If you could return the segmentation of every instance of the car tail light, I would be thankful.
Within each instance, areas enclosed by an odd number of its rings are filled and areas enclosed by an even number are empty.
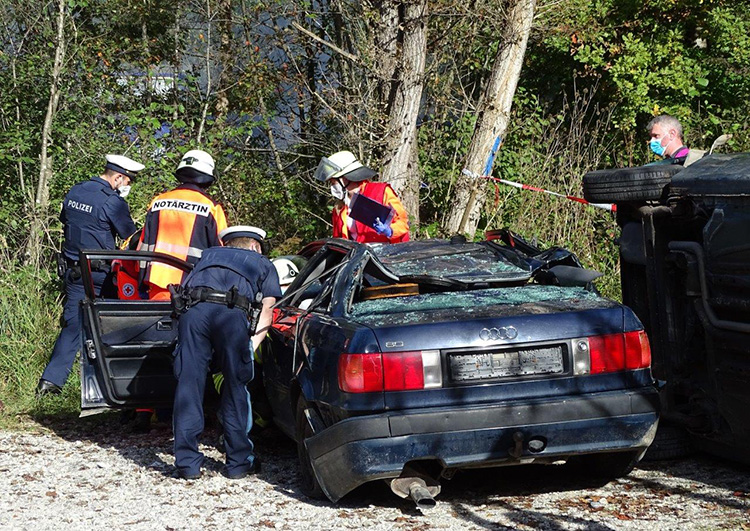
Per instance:
[[[338,370],[339,387],[343,391],[353,393],[361,393],[383,391],[400,391],[442,387],[442,373],[440,351],[432,351],[407,351],[399,352],[355,354],[345,353],[339,357]]]
[[[364,354],[343,354],[339,357],[338,372],[339,386],[342,391],[357,393],[383,391],[383,379],[382,358],[380,353],[366,353]]]
[[[651,363],[650,345],[644,330],[630,332],[589,337],[588,344],[590,355],[590,374],[614,372],[626,370],[632,370],[649,367]]]
[[[383,359],[384,390],[388,391],[401,390],[424,389],[424,379],[421,352],[417,351],[407,351],[384,354]]]

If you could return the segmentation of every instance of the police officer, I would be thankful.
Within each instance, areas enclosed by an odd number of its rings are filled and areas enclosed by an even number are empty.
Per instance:
[[[173,295],[173,301],[185,312],[180,315],[174,371],[177,382],[173,412],[175,461],[178,474],[183,479],[199,478],[204,455],[198,450],[198,440],[204,428],[203,399],[209,365],[213,359],[215,367],[224,374],[219,413],[223,423],[226,457],[226,476],[235,480],[259,471],[259,459],[254,456],[252,443],[248,436],[252,423],[250,397],[246,385],[253,377],[253,352],[263,340],[272,319],[272,305],[281,295],[277,273],[270,261],[262,254],[261,243],[265,237],[263,229],[247,226],[236,226],[225,229],[220,235],[225,246],[212,247],[204,251],[201,258],[182,284],[181,295]],[[257,319],[253,318],[253,301],[260,313]],[[251,330],[253,320],[257,326]]]
[[[63,316],[64,325],[56,342],[49,362],[42,375],[37,388],[37,395],[59,394],[67,378],[80,345],[80,328],[79,305],[85,294],[78,262],[80,249],[97,249],[112,250],[116,249],[115,236],[126,238],[135,232],[136,228],[130,214],[129,207],[123,198],[129,191],[131,182],[145,166],[125,156],[108,154],[104,171],[100,176],[74,185],[64,198],[60,218],[64,226],[64,241],[61,258],[67,266],[63,276],[66,297]],[[92,279],[98,296],[108,272],[101,269],[92,271]]]

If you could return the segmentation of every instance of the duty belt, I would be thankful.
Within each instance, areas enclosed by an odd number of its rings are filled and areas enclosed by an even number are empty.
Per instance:
[[[251,306],[250,301],[246,296],[239,295],[236,287],[229,291],[219,291],[207,288],[203,288],[199,287],[190,289],[183,292],[192,303],[191,306],[200,302],[207,302],[224,305],[231,309],[235,307],[247,312]]]
[[[239,294],[236,287],[228,291],[221,291],[203,287],[185,289],[182,286],[171,284],[169,288],[172,298],[174,308],[177,313],[182,313],[191,307],[201,302],[206,302],[224,305],[230,308],[238,308],[249,314],[252,304],[248,297]]]
[[[180,285],[170,284],[168,287],[174,312],[178,315],[183,313],[200,302],[206,302],[224,305],[231,309],[238,308],[242,310],[247,314],[250,324],[248,332],[251,337],[254,335],[263,305],[262,303],[263,295],[260,291],[256,293],[255,300],[239,294],[235,285],[230,291],[222,291],[201,287],[187,289]]]
[[[66,271],[70,270],[71,272],[72,280],[77,280],[81,278],[81,269],[79,261],[68,258],[61,252],[57,254],[57,271],[60,278],[64,277]],[[89,260],[89,267],[92,272],[109,272],[110,270],[109,264],[103,260]]]

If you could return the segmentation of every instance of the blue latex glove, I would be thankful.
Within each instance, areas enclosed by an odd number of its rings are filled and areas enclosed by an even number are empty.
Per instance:
[[[373,225],[374,230],[379,234],[383,235],[389,238],[392,236],[393,232],[392,228],[390,226],[390,222],[387,224],[381,222],[379,216],[375,221]]]

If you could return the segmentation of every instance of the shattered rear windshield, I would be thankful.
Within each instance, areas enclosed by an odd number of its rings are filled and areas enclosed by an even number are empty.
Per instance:
[[[575,300],[579,302],[587,300],[603,300],[599,296],[582,288],[534,285],[487,289],[455,292],[435,293],[361,301],[353,305],[351,315],[354,319],[361,317],[371,317],[379,315],[452,309],[460,309],[466,313],[471,313],[483,307],[537,303],[552,301],[559,302],[567,300]]]
[[[372,245],[373,251],[382,264],[399,277],[424,276],[443,278],[466,283],[510,280],[514,281],[527,279],[530,275],[530,265],[512,256],[506,256],[499,251],[485,244],[473,243],[461,243],[453,244],[446,240],[422,240],[393,245]]]

